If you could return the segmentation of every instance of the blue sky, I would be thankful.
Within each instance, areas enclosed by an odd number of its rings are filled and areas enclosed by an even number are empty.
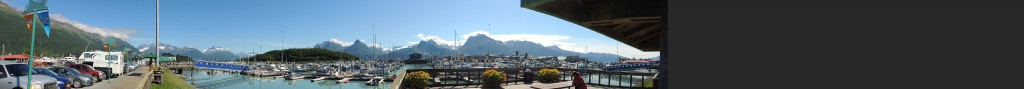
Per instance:
[[[444,44],[454,44],[456,38],[463,41],[468,34],[489,33],[494,38],[500,40],[527,40],[549,45],[559,46],[567,50],[594,52],[619,54],[628,57],[650,57],[657,56],[659,52],[643,52],[585,28],[554,17],[520,7],[519,0],[340,0],[162,0],[160,4],[160,24],[161,42],[173,45],[195,47],[201,50],[215,46],[225,47],[237,52],[263,52],[276,49],[299,47],[311,47],[318,43],[331,40],[338,43],[349,44],[357,39],[366,42],[373,42],[373,33],[376,32],[377,42],[386,47],[407,46],[424,39],[437,39]],[[155,0],[50,0],[48,5],[53,13],[80,24],[93,32],[126,39],[134,45],[154,43],[154,30]],[[17,8],[24,8],[26,0],[3,0]]]

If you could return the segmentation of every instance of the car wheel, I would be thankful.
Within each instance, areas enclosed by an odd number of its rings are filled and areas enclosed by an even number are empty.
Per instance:
[[[95,75],[91,76],[97,80],[93,82],[96,83],[101,81],[104,79],[101,79],[101,77]]]
[[[82,83],[80,80],[73,80],[72,83],[72,87],[77,88],[81,88],[83,84]]]

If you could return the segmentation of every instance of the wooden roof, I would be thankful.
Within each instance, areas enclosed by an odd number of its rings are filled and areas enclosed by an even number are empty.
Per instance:
[[[662,21],[667,9],[666,0],[521,0],[522,7],[546,14],[571,22],[589,29],[643,51],[660,51],[661,37],[663,26]]]

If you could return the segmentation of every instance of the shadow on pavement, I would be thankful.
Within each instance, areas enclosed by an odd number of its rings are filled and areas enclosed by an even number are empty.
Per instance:
[[[143,74],[139,73],[133,73],[131,74],[127,75],[129,76],[141,76]]]

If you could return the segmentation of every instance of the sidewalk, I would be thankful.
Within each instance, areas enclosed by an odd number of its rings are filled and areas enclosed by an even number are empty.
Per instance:
[[[105,80],[101,82],[97,83],[92,86],[90,86],[82,88],[83,89],[143,89],[146,85],[150,83],[148,78],[152,75],[149,71],[151,70],[147,67],[142,67],[132,72],[125,75],[122,75],[117,78],[116,78],[109,80]]]

